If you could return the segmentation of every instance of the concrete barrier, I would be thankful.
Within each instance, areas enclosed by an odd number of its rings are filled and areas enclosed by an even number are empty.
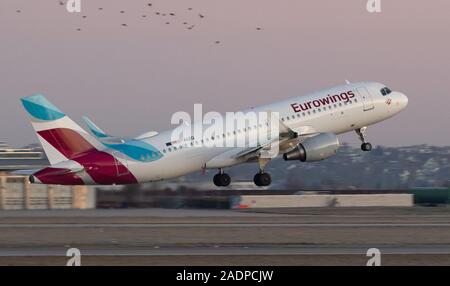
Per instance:
[[[238,209],[247,208],[285,208],[308,207],[363,207],[394,206],[404,206],[406,207],[413,206],[413,195],[409,194],[363,194],[341,195],[331,195],[325,194],[323,195],[246,195],[233,197],[231,203],[232,208]]]

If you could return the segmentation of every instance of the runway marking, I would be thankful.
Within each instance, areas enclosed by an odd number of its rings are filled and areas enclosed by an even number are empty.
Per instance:
[[[184,247],[161,247],[157,248],[151,247],[111,248],[80,248],[82,255],[87,256],[197,256],[202,255],[206,256],[255,255],[357,255],[365,255],[368,248],[373,246],[333,246],[327,245],[305,246],[284,246],[270,245],[262,246],[231,246],[209,247],[202,246]],[[403,254],[412,255],[450,255],[450,245],[413,245],[411,246],[378,246],[382,254],[387,255]],[[49,256],[65,256],[66,248],[48,248],[42,247],[40,248],[0,249],[0,257]]]
[[[343,227],[450,227],[450,223],[213,223],[155,223],[147,224],[143,223],[125,224],[120,223],[114,224],[115,223],[99,224],[98,223],[88,224],[84,223],[80,224],[75,223],[71,224],[41,224],[38,223],[34,224],[0,224],[0,228],[171,228],[175,227],[180,228],[203,227],[220,228],[228,228],[233,227],[242,228],[273,227],[289,227],[334,227],[338,228]]]

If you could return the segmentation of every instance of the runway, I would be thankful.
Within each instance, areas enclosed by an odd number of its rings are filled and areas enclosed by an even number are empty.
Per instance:
[[[209,247],[201,246],[179,247],[139,247],[115,248],[111,247],[81,248],[80,251],[82,255],[91,256],[190,256],[226,256],[231,255],[235,256],[246,255],[348,255],[366,255],[368,249],[374,247],[367,245],[352,246],[344,245],[337,245],[333,246],[325,245],[317,245],[309,246],[301,245],[279,246],[268,245],[266,246],[255,245],[237,246],[228,246],[214,245]],[[450,256],[450,245],[433,245],[435,246],[412,245],[404,247],[394,245],[390,246],[383,245],[379,247],[380,252],[384,254],[411,255],[409,254],[431,255],[436,254],[441,255],[445,254]],[[65,256],[68,249],[61,247],[44,247],[40,248],[22,248],[18,249],[6,248],[0,248],[0,257],[28,256],[30,257],[37,256],[41,257],[50,256]]]
[[[369,248],[379,248],[385,265],[450,265],[450,209],[446,208],[327,208],[244,211],[222,210],[176,210],[158,209],[136,210],[42,211],[13,211],[0,213],[0,265],[64,265],[67,259],[66,252],[68,248],[79,248],[85,265],[364,265],[368,258],[366,254]]]
[[[97,224],[95,223],[89,224],[83,223],[85,224],[4,224],[0,225],[0,229],[3,228],[43,228],[125,228],[175,228],[195,228],[199,227],[222,228],[256,228],[263,227],[286,228],[308,227],[311,228],[344,228],[367,227],[450,227],[450,223],[432,223],[428,224],[424,223],[407,223],[403,224],[399,223],[370,223],[366,224],[358,223],[335,223],[331,224],[327,223],[266,223],[213,223],[177,223],[163,224],[165,223],[149,224],[142,223],[138,224],[123,224],[119,223],[115,224]]]

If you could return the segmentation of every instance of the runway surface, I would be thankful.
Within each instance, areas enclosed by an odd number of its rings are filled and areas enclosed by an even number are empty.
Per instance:
[[[189,247],[150,247],[152,248],[138,247],[117,248],[109,247],[82,248],[82,255],[91,256],[187,256],[192,255],[196,256],[203,255],[213,256],[240,255],[366,255],[367,250],[372,247],[367,245],[353,246],[342,245],[330,246],[325,245],[303,246],[305,245],[277,246],[270,245],[264,246],[249,245],[243,246],[223,246],[215,245],[208,247],[203,246]],[[430,255],[435,254],[444,255],[442,254],[450,255],[450,245],[425,246],[421,245],[399,246],[384,246],[379,247],[380,252],[384,254],[403,254],[407,255],[412,254]],[[4,257],[25,256],[37,256],[41,257],[48,256],[65,256],[67,252],[67,248],[47,247],[40,248],[24,248],[16,249],[6,248],[4,249],[0,248],[0,256]]]
[[[244,211],[222,210],[170,210],[166,209],[61,211],[14,211],[0,212],[0,265],[65,265],[67,249],[74,247],[80,249],[85,265],[364,265],[368,258],[366,254],[369,248],[378,248],[382,254],[384,263],[388,265],[450,265],[450,208],[326,208]]]
[[[64,224],[59,223],[57,224],[4,224],[0,225],[0,228],[37,228],[35,227],[44,228],[174,228],[172,227],[183,228],[208,227],[215,228],[232,228],[236,227],[243,228],[254,228],[265,227],[286,228],[308,227],[321,228],[332,228],[334,227],[339,228],[348,227],[352,228],[357,227],[450,227],[450,223],[432,223],[428,224],[424,223],[370,223],[366,224],[360,223],[336,223],[332,224],[326,223],[249,223],[176,223],[164,224],[166,223],[148,224],[143,223],[137,224],[120,224],[122,223],[100,224],[95,223],[87,224],[86,223],[80,224]]]

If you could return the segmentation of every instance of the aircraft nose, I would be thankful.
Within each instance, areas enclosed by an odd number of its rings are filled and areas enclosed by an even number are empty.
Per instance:
[[[405,94],[401,93],[400,94],[400,104],[402,109],[405,108],[408,104],[408,98]]]

